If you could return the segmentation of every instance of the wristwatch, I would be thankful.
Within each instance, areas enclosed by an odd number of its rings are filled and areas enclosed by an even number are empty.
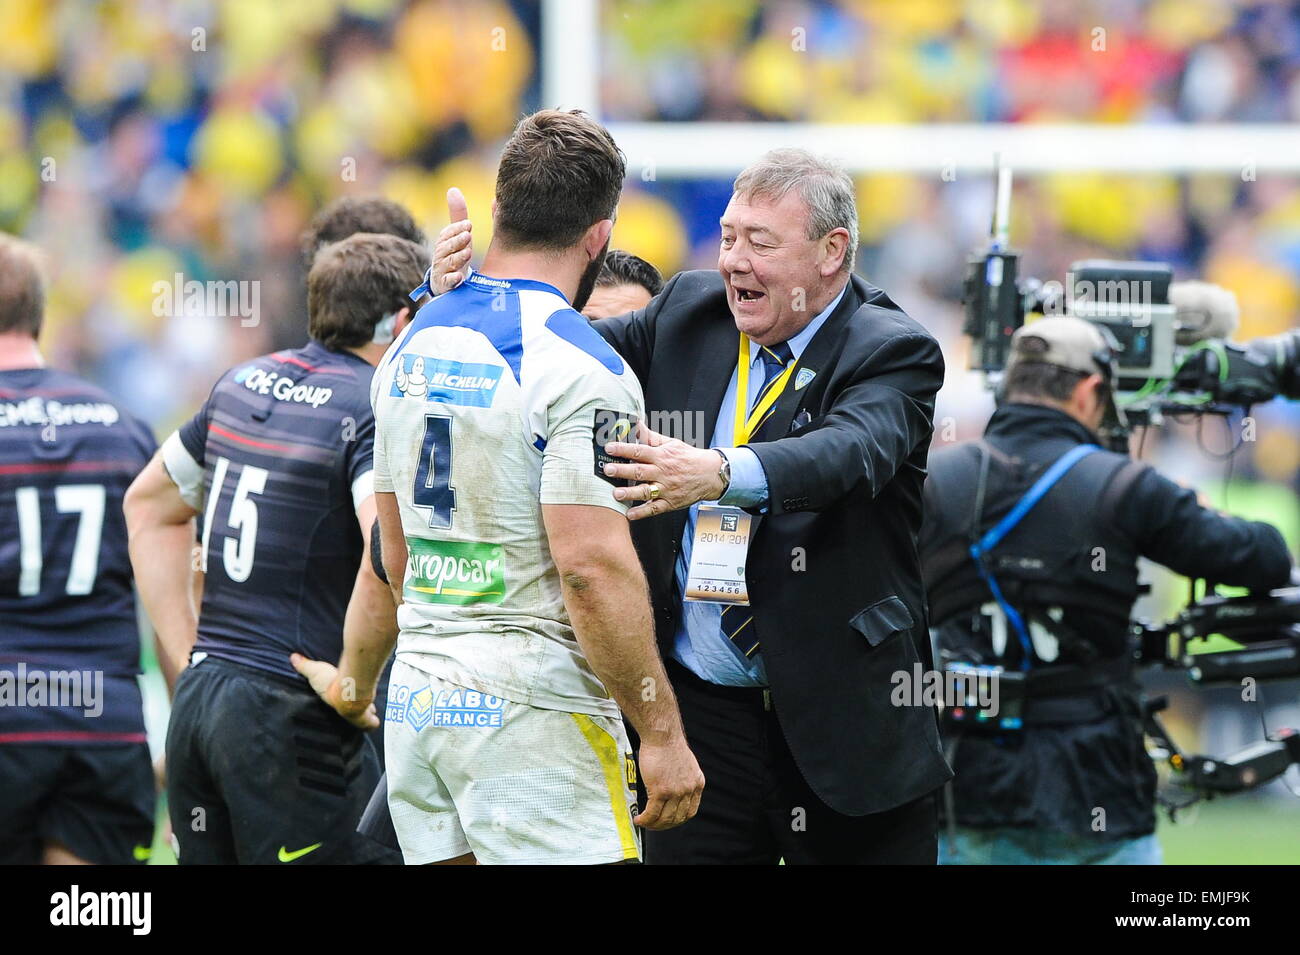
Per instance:
[[[719,448],[716,447],[711,449],[719,454],[722,459],[722,463],[718,471],[718,475],[723,483],[723,487],[722,491],[718,496],[719,501],[727,492],[731,482],[731,464],[725,453]]]

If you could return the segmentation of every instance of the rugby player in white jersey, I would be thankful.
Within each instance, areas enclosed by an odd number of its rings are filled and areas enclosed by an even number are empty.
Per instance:
[[[693,817],[705,781],[684,737],[675,700],[654,644],[646,582],[632,545],[623,504],[613,498],[610,480],[600,475],[597,449],[644,417],[642,393],[634,374],[579,314],[604,260],[626,167],[607,131],[581,113],[544,110],[522,120],[503,151],[496,187],[493,237],[480,272],[423,308],[382,360],[371,386],[376,419],[375,482],[385,569],[399,599],[400,635],[385,716],[390,808],[406,862],[611,863],[640,860],[640,841],[634,827],[669,828]],[[319,662],[312,681],[327,699],[356,719],[388,648],[348,644],[338,670]],[[637,730],[648,805],[637,813],[634,765],[619,709]]]

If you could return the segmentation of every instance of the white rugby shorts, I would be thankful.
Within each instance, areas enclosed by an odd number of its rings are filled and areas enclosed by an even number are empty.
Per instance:
[[[406,864],[427,864],[473,853],[480,864],[599,864],[641,860],[640,836],[631,819],[636,814],[635,767],[622,721],[608,717],[531,707],[449,683],[398,660],[393,666],[385,718],[385,738],[389,807]]]

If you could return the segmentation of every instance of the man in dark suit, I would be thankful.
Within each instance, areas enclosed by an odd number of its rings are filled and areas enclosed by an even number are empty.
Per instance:
[[[643,444],[611,443],[606,451],[629,462],[606,466],[607,476],[634,482],[613,492],[622,500],[635,500],[633,537],[648,576],[658,636],[692,747],[708,782],[696,818],[673,831],[647,834],[647,860],[656,863],[935,863],[937,821],[934,793],[951,775],[940,749],[935,712],[929,707],[891,704],[896,674],[931,667],[926,606],[916,548],[935,394],[944,376],[937,342],[883,293],[851,273],[858,228],[852,182],[843,171],[800,150],[777,150],[742,172],[723,218],[718,271],[679,273],[645,309],[594,324],[641,379],[650,414],[708,436],[706,449],[643,428]],[[449,273],[468,261],[468,235],[453,224],[439,239],[434,274]],[[719,538],[742,542],[722,552]]]

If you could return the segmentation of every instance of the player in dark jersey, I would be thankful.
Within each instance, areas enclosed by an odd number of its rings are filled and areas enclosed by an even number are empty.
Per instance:
[[[391,595],[362,558],[375,512],[371,483],[373,428],[368,391],[373,367],[410,312],[406,292],[424,273],[426,254],[421,246],[398,237],[362,233],[320,249],[308,280],[310,342],[303,348],[270,354],[235,367],[221,377],[200,412],[169,439],[132,488],[125,506],[139,589],[174,673],[190,661],[176,681],[167,743],[169,808],[182,864],[400,861],[354,829],[379,772],[375,752],[361,731],[323,704],[290,663],[290,655],[337,660],[346,626],[395,628]],[[190,599],[190,520],[203,516],[204,591],[197,622]],[[355,723],[376,726],[374,714],[361,713]],[[356,693],[373,696],[373,686]]]
[[[36,252],[32,247],[0,233],[0,864],[71,863],[128,864],[147,860],[152,842],[156,794],[139,690],[140,640],[122,504],[126,488],[157,448],[151,432],[104,392],[72,375],[45,368],[36,342],[42,323],[44,297]]]
[[[373,233],[396,236],[423,246],[425,237],[408,210],[396,202],[376,196],[344,196],[331,202],[317,212],[303,233],[300,240],[305,271],[310,271],[317,252],[325,245],[339,241],[357,233]],[[386,699],[389,670],[387,666],[382,672],[376,698],[377,707],[381,713]],[[204,578],[203,569],[193,572],[196,608],[201,604]],[[382,725],[369,734],[382,767],[383,763]],[[193,550],[199,555],[197,566],[203,568],[201,531],[202,523],[201,518],[195,522],[199,532]],[[293,331],[292,322],[285,322],[281,330],[290,336],[291,341],[301,340],[301,331]],[[376,334],[381,336],[391,333],[394,316],[388,316],[383,327],[376,327]]]

